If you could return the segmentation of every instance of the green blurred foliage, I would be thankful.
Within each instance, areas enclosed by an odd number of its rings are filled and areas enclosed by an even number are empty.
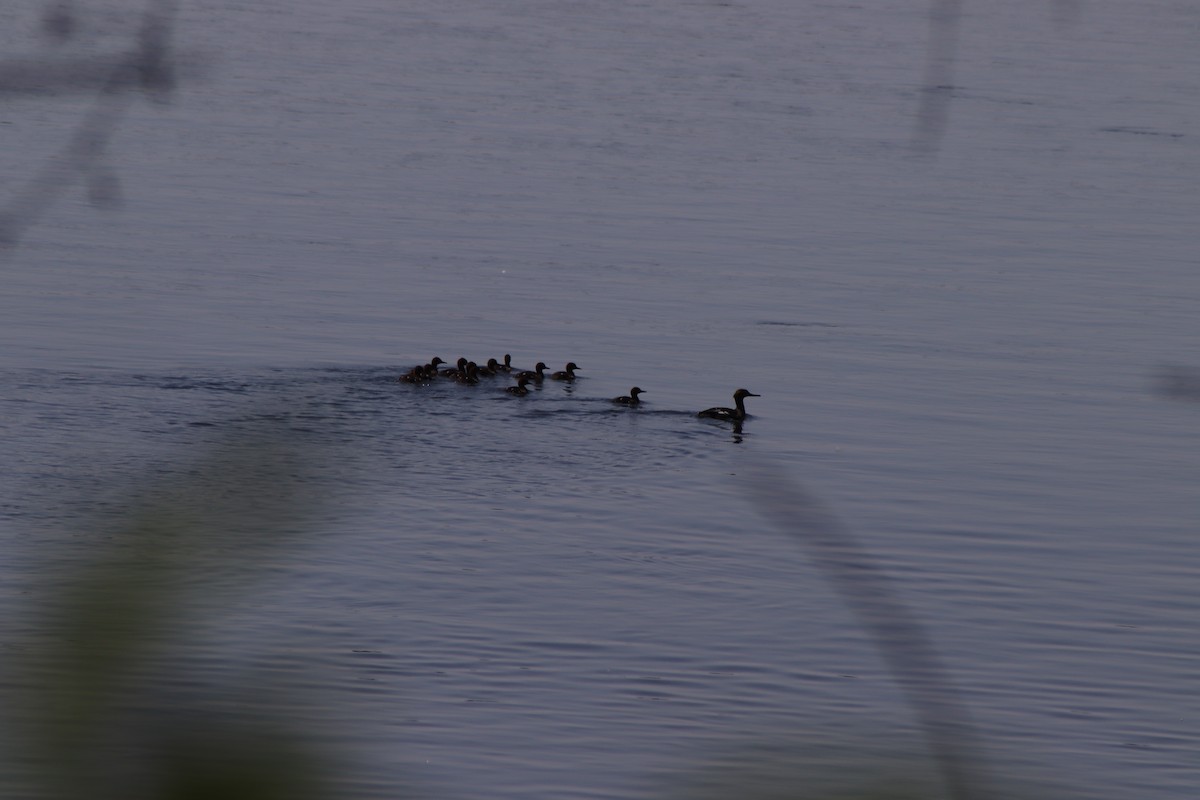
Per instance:
[[[261,565],[285,543],[296,543],[321,496],[305,467],[316,455],[267,435],[251,435],[216,449],[173,483],[165,479],[130,500],[123,520],[106,536],[94,531],[96,555],[51,594],[55,599],[39,626],[39,643],[21,648],[31,654],[19,667],[21,698],[9,711],[10,737],[19,742],[33,775],[29,791],[45,797],[186,800],[197,798],[317,800],[330,795],[326,755],[258,703],[253,714],[214,713],[201,702],[176,702],[146,686],[147,674],[168,684],[173,676],[161,674],[171,649],[187,636],[198,613],[193,600],[203,595],[205,613],[254,589]],[[253,696],[259,686],[225,687],[214,707],[227,706],[229,693]]]

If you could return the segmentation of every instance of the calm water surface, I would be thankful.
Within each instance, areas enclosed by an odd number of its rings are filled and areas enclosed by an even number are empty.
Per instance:
[[[756,463],[777,463],[830,506],[895,579],[960,684],[998,773],[1063,784],[1090,798],[1190,799],[1200,783],[1200,604],[1198,408],[1152,392],[1162,365],[1197,363],[1197,14],[1183,3],[1088,3],[1064,26],[1045,2],[966,10],[947,135],[937,160],[913,158],[907,149],[924,57],[924,8],[904,4],[451,2],[239,5],[213,0],[182,5],[174,37],[208,72],[183,83],[170,106],[133,105],[106,157],[125,188],[122,210],[102,214],[70,193],[4,257],[0,361],[4,654],[28,654],[43,638],[35,612],[74,567],[106,543],[105,525],[137,485],[186,486],[204,452],[270,427],[311,450],[323,506],[293,550],[273,558],[249,595],[206,597],[155,682],[196,691],[237,681],[295,687],[294,715],[351,756],[344,795],[387,797],[406,781],[437,797],[583,798],[664,796],[716,758],[769,742],[798,765],[833,763],[885,739],[919,751],[915,718],[864,633],[797,542],[760,518],[740,481]],[[89,104],[88,97],[16,96],[4,107],[0,169],[11,187],[58,147]],[[500,384],[403,386],[394,377],[431,357],[497,358],[507,351],[521,364],[579,362],[581,380],[512,399]],[[87,11],[76,50],[103,53],[126,43],[139,8],[112,3]],[[5,54],[48,54],[32,40],[41,3],[1,11]],[[693,417],[742,386],[756,393],[743,434]],[[617,411],[606,400],[636,384],[647,390],[643,408]]]

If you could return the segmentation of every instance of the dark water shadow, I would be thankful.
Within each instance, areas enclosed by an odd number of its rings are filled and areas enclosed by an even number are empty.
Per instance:
[[[1190,402],[1200,402],[1200,368],[1173,365],[1160,368],[1152,378],[1154,392],[1169,399]]]

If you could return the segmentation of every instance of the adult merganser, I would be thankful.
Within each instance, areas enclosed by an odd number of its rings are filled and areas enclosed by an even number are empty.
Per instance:
[[[551,379],[561,381],[574,381],[576,378],[574,371],[580,368],[573,362],[568,362],[563,371],[556,372],[551,375]]]
[[[750,392],[743,388],[739,388],[733,395],[736,407],[735,409],[724,407],[714,407],[698,412],[698,417],[740,422],[747,417],[744,405],[744,398],[752,396],[761,396]]]
[[[636,386],[630,389],[629,396],[622,396],[613,398],[611,402],[615,404],[629,406],[636,406],[640,404],[640,398],[637,396],[645,391]]]

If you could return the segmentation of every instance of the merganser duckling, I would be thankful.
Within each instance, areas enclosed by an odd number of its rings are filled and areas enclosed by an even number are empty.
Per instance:
[[[455,380],[464,384],[478,384],[479,380],[479,375],[478,366],[475,362],[471,361],[465,365],[462,373],[456,376]]]
[[[762,396],[750,392],[743,388],[739,388],[733,395],[736,407],[735,409],[724,407],[714,407],[698,412],[698,417],[740,422],[748,416],[744,406],[744,398],[752,396]]]
[[[408,382],[413,383],[422,382],[429,379],[431,374],[436,377],[438,364],[445,363],[440,358],[435,356],[429,363],[413,367],[409,372],[399,378],[400,382]]]
[[[517,374],[517,378],[524,377],[535,383],[541,383],[544,379],[544,371],[549,367],[543,362],[539,361],[536,365],[534,371],[523,371]]]
[[[568,362],[563,371],[556,372],[551,375],[551,379],[561,381],[574,381],[576,378],[574,371],[580,368],[573,362]]]
[[[520,377],[517,384],[518,385],[506,387],[505,391],[510,394],[517,396],[527,396],[530,392],[527,387],[530,382],[530,379],[526,377]]]
[[[430,362],[421,367],[425,380],[429,381],[437,378],[439,373],[438,369],[438,365],[446,363],[440,358],[435,356]]]
[[[457,360],[455,368],[449,368],[441,370],[440,373],[442,376],[456,379],[461,375],[465,375],[468,361],[465,357],[461,357]]]
[[[486,377],[493,377],[502,369],[498,361],[494,358],[489,358],[486,365],[478,368],[480,375]]]
[[[499,368],[506,372],[511,372],[513,369],[511,362],[511,355],[506,353],[503,357],[503,365]]]
[[[637,396],[645,391],[636,386],[630,389],[629,396],[622,396],[613,398],[611,402],[615,404],[629,406],[636,406],[640,404],[640,398]]]

